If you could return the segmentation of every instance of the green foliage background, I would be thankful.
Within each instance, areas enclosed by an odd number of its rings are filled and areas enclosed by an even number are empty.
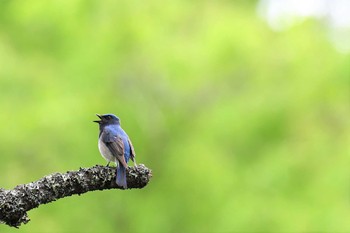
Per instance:
[[[96,113],[116,113],[122,120],[122,125],[133,141],[139,162],[151,168],[154,174],[150,184],[143,190],[93,192],[60,200],[29,212],[31,222],[17,230],[0,224],[0,232],[243,232],[349,232],[350,204],[350,142],[349,106],[350,56],[337,53],[327,39],[323,26],[310,19],[285,32],[272,32],[256,14],[256,1],[93,1],[72,0],[68,1],[21,1],[13,0],[0,3],[0,142],[0,187],[9,189],[18,184],[27,183],[54,172],[63,172],[105,163],[97,148],[97,126],[92,123]]]

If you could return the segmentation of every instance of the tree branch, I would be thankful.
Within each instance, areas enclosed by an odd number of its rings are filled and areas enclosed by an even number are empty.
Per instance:
[[[26,184],[17,186],[11,190],[0,189],[0,222],[18,228],[22,223],[25,224],[30,220],[27,215],[27,211],[37,207],[42,204],[45,204],[72,195],[77,194],[79,195],[91,191],[109,189],[121,189],[123,188],[116,185],[116,171],[115,167],[109,167],[97,165],[90,168],[81,168],[77,171],[69,171],[65,173],[56,173],[48,175],[36,181]],[[127,179],[128,189],[138,188],[142,188],[146,186],[152,176],[152,171],[140,163],[137,167],[132,167],[127,169]]]

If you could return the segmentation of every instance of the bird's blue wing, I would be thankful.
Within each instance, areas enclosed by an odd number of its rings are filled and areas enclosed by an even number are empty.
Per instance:
[[[102,139],[101,137],[102,140],[110,151],[118,160],[124,167],[128,167],[124,157],[124,143],[122,138],[118,136],[117,132],[114,130],[105,128],[105,129],[101,135]]]
[[[130,138],[128,138],[128,143],[130,147],[130,157],[132,161],[136,164],[136,159],[135,161],[136,154],[133,146],[131,142]]]

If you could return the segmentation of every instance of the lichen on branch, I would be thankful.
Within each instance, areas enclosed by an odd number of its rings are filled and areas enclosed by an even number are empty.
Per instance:
[[[76,171],[69,171],[65,173],[56,173],[48,175],[36,181],[26,184],[16,186],[13,190],[7,190],[0,188],[0,222],[14,227],[18,227],[22,224],[28,223],[29,219],[26,212],[41,205],[69,196],[76,194],[79,195],[90,191],[110,189],[124,189],[116,185],[115,179],[116,181],[115,167],[109,167],[97,165],[90,168],[81,168]],[[138,166],[129,168],[127,170],[127,179],[128,189],[142,188],[146,186],[152,176],[152,171],[140,163]]]

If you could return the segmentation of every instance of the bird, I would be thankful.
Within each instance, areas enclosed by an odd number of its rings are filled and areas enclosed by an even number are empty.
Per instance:
[[[100,120],[92,121],[99,124],[99,132],[98,147],[101,154],[108,162],[106,166],[109,166],[109,162],[115,162],[117,166],[116,171],[116,184],[124,189],[127,189],[126,172],[127,164],[130,158],[134,162],[134,166],[136,166],[135,151],[130,139],[126,133],[121,127],[121,121],[116,115],[112,114],[95,114]]]

